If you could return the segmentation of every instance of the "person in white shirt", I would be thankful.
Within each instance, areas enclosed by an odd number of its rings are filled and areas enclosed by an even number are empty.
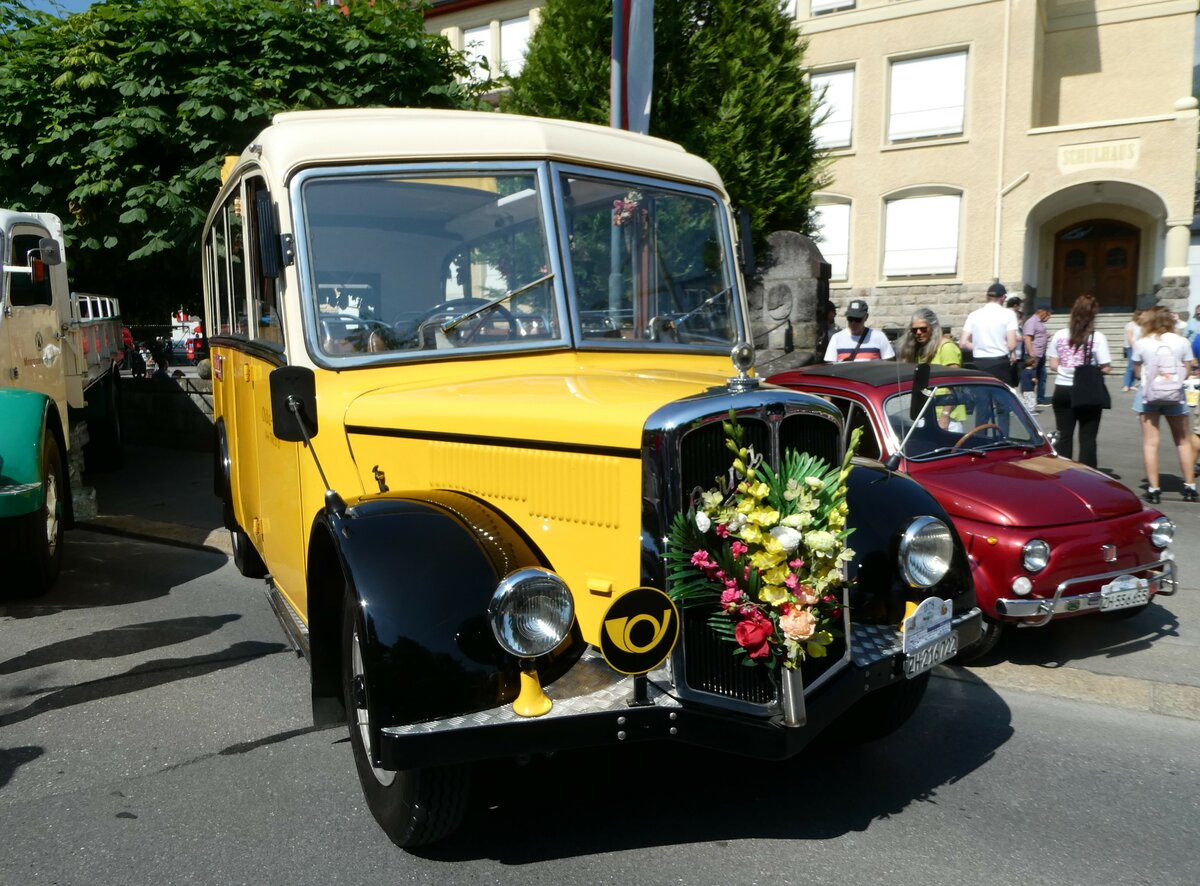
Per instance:
[[[1007,292],[1001,283],[994,283],[987,290],[987,303],[969,314],[964,324],[959,344],[962,349],[972,351],[974,367],[991,375],[1007,384],[1011,384],[1012,364],[1016,359],[1018,332],[1017,316],[1003,304]]]
[[[827,363],[887,359],[894,358],[894,350],[890,342],[882,332],[868,328],[865,323],[869,315],[867,303],[860,299],[854,299],[848,304],[845,315],[848,328],[836,332],[830,339],[824,358]]]
[[[1071,393],[1075,368],[1085,364],[1098,364],[1102,373],[1107,373],[1112,362],[1105,334],[1095,331],[1094,324],[1099,304],[1093,295],[1083,294],[1077,298],[1070,315],[1067,328],[1058,330],[1052,338],[1047,351],[1050,370],[1056,373],[1052,405],[1059,437],[1056,447],[1058,453],[1067,458],[1073,458],[1075,430],[1079,432],[1079,461],[1093,468],[1097,467],[1097,439],[1102,410],[1100,406],[1071,406]]]
[[[1183,484],[1182,500],[1193,503],[1199,500],[1195,483],[1194,454],[1188,432],[1188,408],[1182,389],[1185,380],[1194,372],[1196,364],[1193,358],[1193,348],[1184,337],[1172,331],[1174,315],[1165,307],[1158,306],[1144,310],[1141,322],[1142,334],[1134,345],[1132,359],[1140,383],[1132,407],[1139,415],[1143,440],[1143,459],[1147,482],[1146,501],[1153,504],[1161,503],[1159,464],[1159,416],[1166,417],[1177,452]],[[1149,379],[1143,377],[1147,362],[1165,378],[1172,379],[1164,370],[1166,366],[1175,369],[1180,402],[1145,402]],[[1163,351],[1169,355],[1163,360]]]

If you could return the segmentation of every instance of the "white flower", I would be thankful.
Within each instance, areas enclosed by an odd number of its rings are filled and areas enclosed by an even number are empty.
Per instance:
[[[804,536],[804,540],[808,548],[813,552],[819,554],[827,554],[833,549],[836,544],[836,538],[831,532],[820,530],[814,530],[809,532]]]
[[[711,521],[708,515],[703,511],[697,511],[695,519],[697,529],[702,533],[708,532],[711,527]]]
[[[795,529],[788,526],[779,525],[770,530],[770,535],[776,539],[788,554],[795,552],[801,542],[803,537],[801,533]]]

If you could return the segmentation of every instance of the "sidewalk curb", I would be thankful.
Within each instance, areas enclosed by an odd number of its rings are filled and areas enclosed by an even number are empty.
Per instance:
[[[149,520],[133,516],[99,515],[89,520],[76,522],[76,526],[86,530],[217,553],[233,556],[228,532],[223,529],[210,530],[181,524]]]
[[[1042,695],[1191,720],[1200,720],[1200,687],[1105,674],[1067,667],[1049,668],[1000,662],[985,668],[975,669],[956,666],[941,666],[934,672],[938,677],[965,682],[981,682],[993,688],[1017,690]]]

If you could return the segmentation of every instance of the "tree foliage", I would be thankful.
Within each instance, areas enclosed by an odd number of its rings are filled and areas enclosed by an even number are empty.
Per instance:
[[[442,37],[424,33],[423,4],[394,0],[353,2],[348,13],[304,0],[110,0],[64,19],[28,11],[16,0],[0,0],[0,206],[59,213],[67,230],[73,287],[122,296],[124,314],[157,321],[166,307],[199,305],[198,235],[218,185],[224,156],[239,152],[277,111],[334,107],[399,106],[460,107],[477,103],[471,87],[462,84],[469,69]]]
[[[813,136],[814,98],[803,67],[803,46],[791,21],[781,13],[779,0],[655,0],[655,68],[650,134],[675,141],[714,164],[724,181],[734,204],[749,207],[758,236],[780,228],[809,233],[811,196],[821,183],[825,166]],[[506,111],[604,124],[608,123],[612,16],[612,0],[547,0],[520,74],[502,105]]]

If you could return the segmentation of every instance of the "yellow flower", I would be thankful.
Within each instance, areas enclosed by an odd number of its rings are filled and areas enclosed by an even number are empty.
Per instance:
[[[813,476],[808,476],[804,480],[810,488],[815,490],[820,489],[825,485],[820,478]]]
[[[780,516],[778,511],[771,508],[757,508],[747,513],[747,517],[749,521],[763,527],[768,527],[776,525],[779,521]]]
[[[747,524],[739,530],[738,537],[747,544],[759,544],[762,540],[763,536],[758,526],[751,524]]]
[[[786,563],[782,562],[777,565],[762,571],[762,577],[765,582],[774,585],[783,585],[790,571]]]
[[[773,552],[761,549],[750,556],[750,564],[761,571],[764,572],[772,569],[784,561],[785,555],[782,551],[778,552]]]
[[[760,589],[759,596],[759,600],[773,606],[779,606],[786,602],[788,598],[787,588],[776,585],[765,585]]]
[[[706,510],[712,510],[720,507],[723,499],[721,494],[713,489],[709,491],[702,493],[701,498],[702,507]]]

